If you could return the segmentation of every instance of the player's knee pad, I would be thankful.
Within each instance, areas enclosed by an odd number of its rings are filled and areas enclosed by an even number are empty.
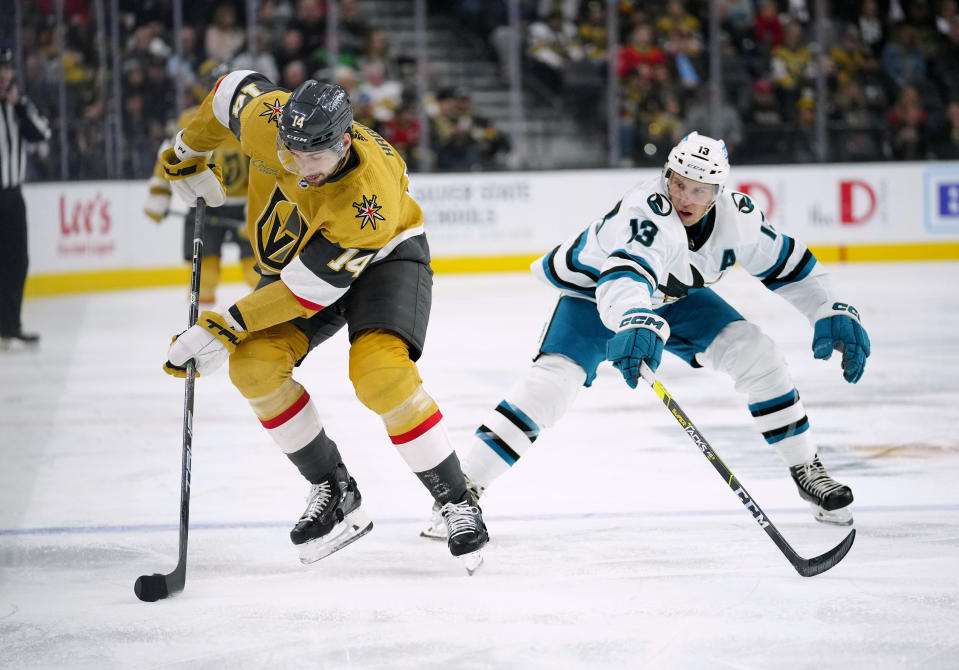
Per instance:
[[[422,381],[415,365],[410,359],[408,344],[393,332],[381,329],[374,329],[360,333],[351,344],[349,363],[349,375],[358,398],[366,406],[379,415],[387,414],[401,405],[411,397],[421,385]]]
[[[260,331],[254,332],[238,346],[230,357],[229,372],[231,381],[246,399],[260,398],[275,391],[291,378],[294,366],[308,351],[309,343],[305,335],[297,328],[288,322]]]
[[[582,367],[565,356],[554,354],[544,354],[539,356],[525,376],[516,382],[506,394],[506,399],[519,407],[541,428],[546,428],[555,424],[567,411],[586,380],[586,372]]]
[[[739,320],[730,323],[720,332],[706,350],[701,358],[702,362],[729,375],[734,382],[736,390],[752,395],[759,395],[793,387],[793,383],[784,358],[777,344],[756,325],[744,320]]]

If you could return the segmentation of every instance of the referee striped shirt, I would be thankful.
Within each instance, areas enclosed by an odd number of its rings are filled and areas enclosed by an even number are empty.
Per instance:
[[[23,183],[26,165],[26,143],[45,141],[51,137],[50,123],[29,100],[22,96],[16,104],[0,100],[0,188],[8,189],[18,187]]]

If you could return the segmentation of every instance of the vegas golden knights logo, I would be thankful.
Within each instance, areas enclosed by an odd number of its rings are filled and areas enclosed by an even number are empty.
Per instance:
[[[256,243],[258,260],[266,269],[279,272],[294,256],[308,230],[306,223],[302,219],[295,204],[286,200],[281,190],[275,186],[269,202],[255,223]]]

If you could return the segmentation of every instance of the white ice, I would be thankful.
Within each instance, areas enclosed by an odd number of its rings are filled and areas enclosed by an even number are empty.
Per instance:
[[[39,352],[0,355],[0,668],[551,668],[959,668],[959,287],[959,263],[831,265],[841,296],[860,309],[874,347],[863,380],[853,387],[842,380],[838,362],[812,359],[810,326],[790,306],[738,271],[718,285],[721,293],[780,342],[802,395],[824,463],[855,491],[856,544],[838,567],[811,579],[799,576],[647,386],[631,391],[608,365],[567,415],[482,500],[493,541],[481,572],[469,578],[442,545],[419,538],[431,500],[388,441],[379,420],[356,400],[347,377],[345,336],[314,350],[296,375],[309,390],[358,483],[375,526],[371,535],[311,567],[298,564],[287,531],[303,508],[307,485],[265,434],[223,370],[197,384],[189,561],[185,591],[152,605],[135,599],[136,576],[173,570],[177,549],[183,384],[160,371],[169,339],[188,319],[184,290],[146,290],[29,300],[24,325],[44,335]],[[466,443],[480,418],[528,363],[553,294],[526,273],[477,276],[437,275],[430,335],[420,368],[427,387],[441,405],[454,443]],[[745,404],[726,378],[667,357],[658,376],[793,547],[805,557],[817,555],[839,542],[847,530],[815,523],[778,458],[753,429]],[[225,303],[241,295],[240,285],[221,287]]]

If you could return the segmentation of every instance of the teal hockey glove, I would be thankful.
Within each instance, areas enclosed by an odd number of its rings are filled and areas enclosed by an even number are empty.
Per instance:
[[[829,360],[834,349],[843,355],[841,364],[844,378],[850,383],[857,383],[864,373],[865,362],[870,354],[870,340],[860,321],[859,313],[853,306],[840,302],[836,302],[819,309],[818,318],[815,322],[812,349],[816,359]]]
[[[627,311],[622,317],[619,331],[607,343],[607,358],[622,374],[627,384],[632,388],[636,388],[640,374],[640,364],[645,361],[653,373],[660,364],[665,343],[669,337],[669,327],[665,320],[648,309],[633,309]]]

